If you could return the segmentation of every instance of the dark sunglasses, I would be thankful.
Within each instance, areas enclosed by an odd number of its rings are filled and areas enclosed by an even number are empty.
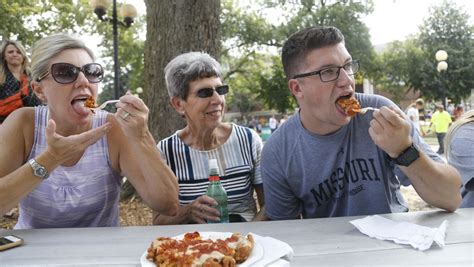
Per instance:
[[[101,65],[97,63],[90,63],[85,65],[81,67],[77,67],[74,65],[67,63],[56,63],[51,65],[51,71],[48,71],[39,77],[37,80],[39,82],[49,75],[51,73],[54,80],[58,83],[62,84],[66,84],[74,82],[77,78],[80,72],[83,72],[87,80],[91,83],[97,83],[102,81],[103,77],[104,71]]]
[[[196,94],[199,98],[206,98],[211,97],[214,93],[215,90],[219,95],[224,95],[228,93],[229,91],[229,86],[227,85],[221,85],[223,86],[218,86],[214,88],[203,88],[198,90]]]

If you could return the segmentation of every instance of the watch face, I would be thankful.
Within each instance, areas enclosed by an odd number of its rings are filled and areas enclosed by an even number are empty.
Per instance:
[[[41,167],[42,168],[38,168],[36,171],[38,176],[44,177],[46,175],[46,171],[45,169]]]
[[[44,179],[48,177],[48,173],[45,167],[44,167],[39,164],[33,159],[32,158],[29,162],[33,170],[33,174],[36,176],[40,177],[40,178]]]

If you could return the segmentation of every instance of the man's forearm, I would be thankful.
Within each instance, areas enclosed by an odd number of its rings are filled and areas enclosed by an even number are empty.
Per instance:
[[[458,208],[462,200],[460,193],[461,181],[458,171],[453,167],[447,164],[439,163],[434,161],[421,151],[420,153],[420,157],[409,166],[407,167],[400,166],[402,171],[408,176],[414,188],[423,200],[432,205],[446,210],[452,212]]]

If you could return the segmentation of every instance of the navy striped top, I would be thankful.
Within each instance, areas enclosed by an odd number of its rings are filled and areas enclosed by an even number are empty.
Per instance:
[[[263,144],[258,134],[254,131],[248,128],[232,124],[232,132],[227,141],[216,149],[205,151],[193,149],[184,143],[179,136],[180,130],[169,137],[159,142],[158,147],[164,160],[165,160],[178,179],[180,204],[185,205],[191,203],[192,201],[205,193],[208,186],[209,166],[209,159],[217,159],[220,172],[221,182],[228,195],[228,202],[229,214],[239,214],[249,221],[253,219],[257,211],[255,200],[253,196],[254,186],[262,184],[260,172],[260,157]]]

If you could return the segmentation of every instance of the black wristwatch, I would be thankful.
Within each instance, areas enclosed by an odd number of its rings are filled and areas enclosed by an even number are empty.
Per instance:
[[[414,162],[414,161],[420,157],[419,151],[416,146],[412,143],[409,147],[402,152],[397,158],[391,158],[391,159],[395,164],[403,166],[408,166]]]

